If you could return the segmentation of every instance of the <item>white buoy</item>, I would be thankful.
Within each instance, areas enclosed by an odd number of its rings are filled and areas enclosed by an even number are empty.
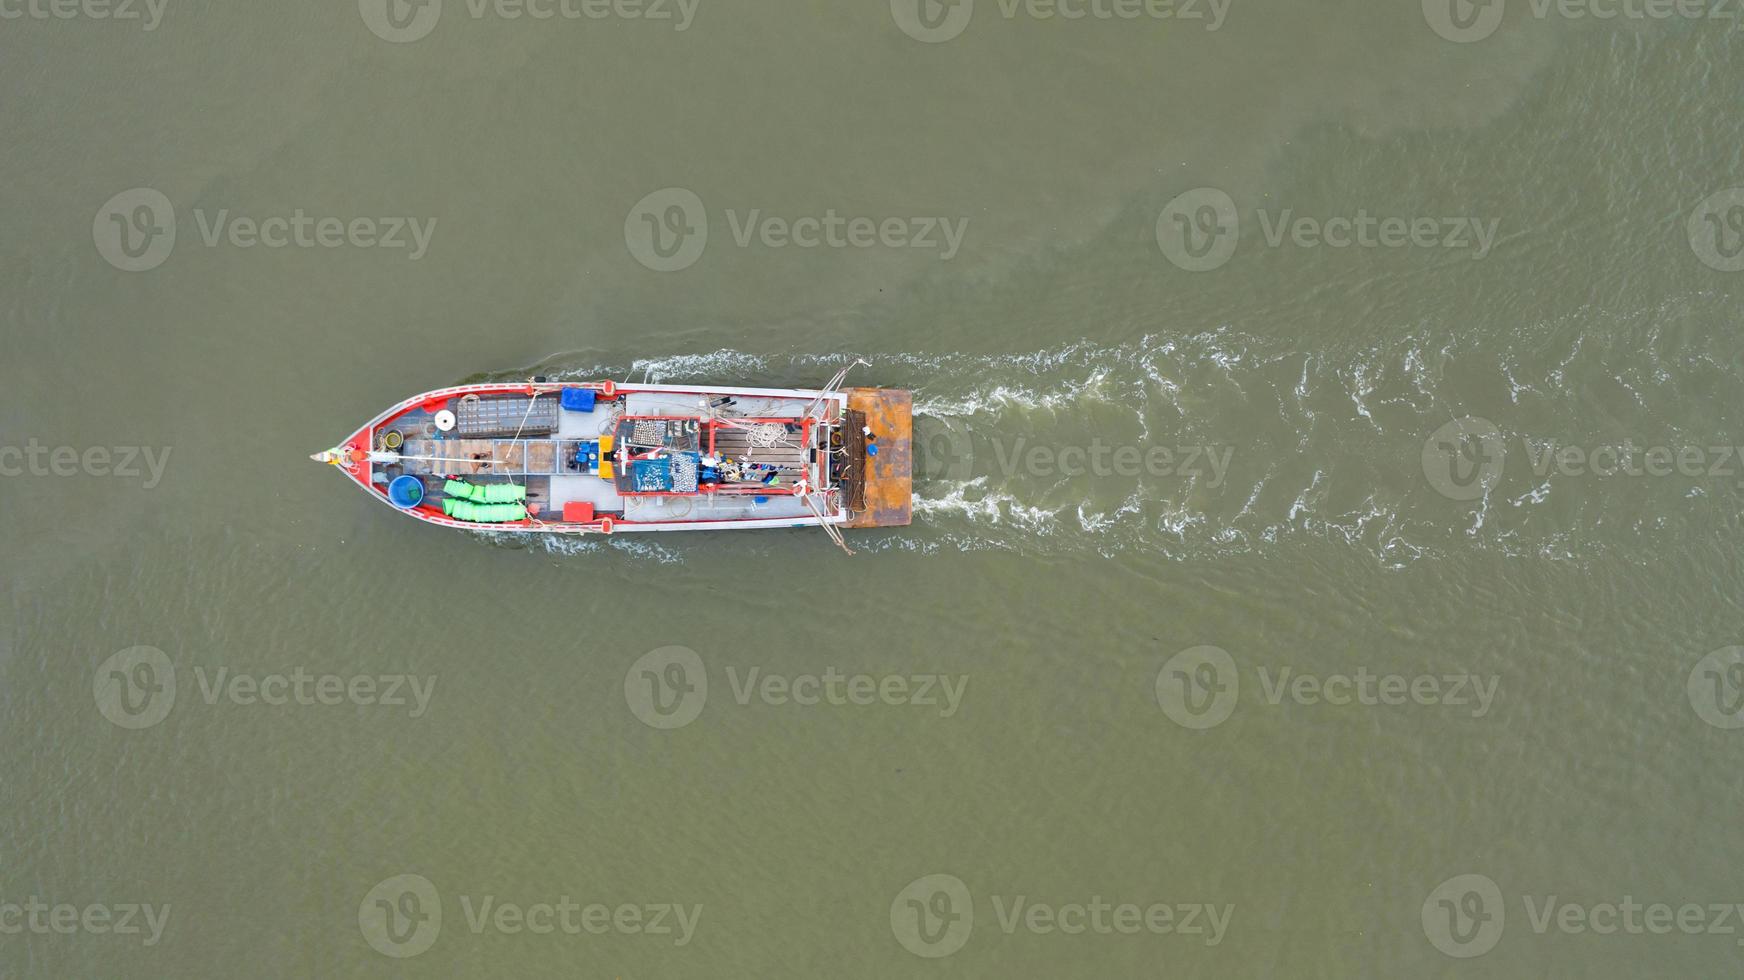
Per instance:
[[[446,432],[453,430],[457,423],[457,417],[452,411],[444,409],[436,413],[434,417],[434,423],[439,431]]]

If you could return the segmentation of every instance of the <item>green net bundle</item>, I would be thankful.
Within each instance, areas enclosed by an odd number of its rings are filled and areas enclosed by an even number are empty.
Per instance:
[[[467,500],[451,498],[443,501],[443,509],[445,514],[458,520],[481,523],[504,523],[525,520],[528,515],[527,507],[520,503],[477,503]]]
[[[481,504],[519,503],[527,499],[527,488],[523,485],[508,483],[480,485],[475,485],[461,481],[449,480],[444,484],[444,493],[449,497]]]

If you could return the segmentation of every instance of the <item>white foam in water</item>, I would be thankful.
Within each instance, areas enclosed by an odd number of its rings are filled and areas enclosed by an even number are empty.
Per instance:
[[[960,514],[992,524],[1011,524],[1039,534],[1050,534],[1057,529],[1059,515],[1063,508],[1052,510],[1026,504],[1010,493],[987,489],[985,476],[957,483],[942,496],[915,496],[912,509],[918,514]]]
[[[1295,535],[1331,538],[1370,551],[1390,568],[1435,555],[1448,541],[1552,558],[1591,557],[1598,539],[1546,510],[1550,489],[1522,478],[1499,497],[1518,518],[1504,521],[1485,496],[1466,505],[1437,495],[1421,474],[1424,438],[1450,418],[1473,413],[1501,423],[1530,394],[1533,423],[1558,438],[1580,433],[1588,416],[1562,383],[1577,358],[1621,364],[1615,380],[1644,409],[1677,380],[1678,369],[1737,375],[1733,361],[1687,350],[1661,361],[1658,337],[1620,341],[1601,351],[1591,337],[1550,322],[1523,329],[1513,345],[1451,339],[1433,325],[1402,329],[1395,339],[1337,350],[1308,350],[1225,328],[1171,339],[1153,335],[1119,346],[1079,341],[1041,350],[1004,353],[857,353],[781,356],[730,350],[639,359],[627,365],[541,365],[556,378],[815,386],[859,356],[874,365],[851,373],[848,382],[906,387],[915,393],[916,437],[967,438],[976,455],[968,479],[940,480],[917,467],[913,527],[855,538],[857,551],[912,554],[985,550],[1089,554],[1141,548],[1174,557],[1238,554],[1279,545]],[[1100,476],[1076,481],[1008,470],[1019,446],[1062,446],[1093,440],[1150,448],[1225,447],[1234,453],[1217,486],[1207,472]],[[542,536],[542,547],[563,554],[613,554],[658,562],[680,562],[699,542],[677,534],[611,539]],[[1473,378],[1489,374],[1501,399],[1468,406]],[[1604,493],[1605,485],[1587,480],[1577,492]],[[719,547],[757,548],[751,541],[730,540]],[[515,535],[494,535],[490,539],[525,546]],[[1450,390],[1448,378],[1461,378],[1464,390]]]

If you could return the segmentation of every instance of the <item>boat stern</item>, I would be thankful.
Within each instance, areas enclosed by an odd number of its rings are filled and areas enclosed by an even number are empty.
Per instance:
[[[909,391],[879,388],[849,388],[846,432],[851,463],[848,500],[849,519],[844,526],[853,529],[904,526],[911,524],[913,456],[912,437],[912,395]]]

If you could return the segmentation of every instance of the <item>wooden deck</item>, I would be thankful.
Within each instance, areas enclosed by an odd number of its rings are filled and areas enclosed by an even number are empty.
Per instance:
[[[798,479],[809,457],[808,450],[798,445],[799,435],[795,434],[789,438],[793,441],[774,447],[754,447],[747,432],[722,426],[715,434],[715,455],[725,458],[775,466],[782,471],[785,478]]]
[[[877,438],[878,455],[864,458],[864,508],[853,513],[845,527],[858,528],[905,526],[911,523],[912,485],[912,395],[906,391],[871,388],[849,388],[849,412],[861,413]],[[850,448],[857,452],[863,443],[858,433],[850,433]]]
[[[409,457],[439,457],[445,462],[410,460],[407,472],[488,476],[549,475],[560,472],[558,442],[551,440],[446,439],[442,440],[407,440],[404,451]]]

